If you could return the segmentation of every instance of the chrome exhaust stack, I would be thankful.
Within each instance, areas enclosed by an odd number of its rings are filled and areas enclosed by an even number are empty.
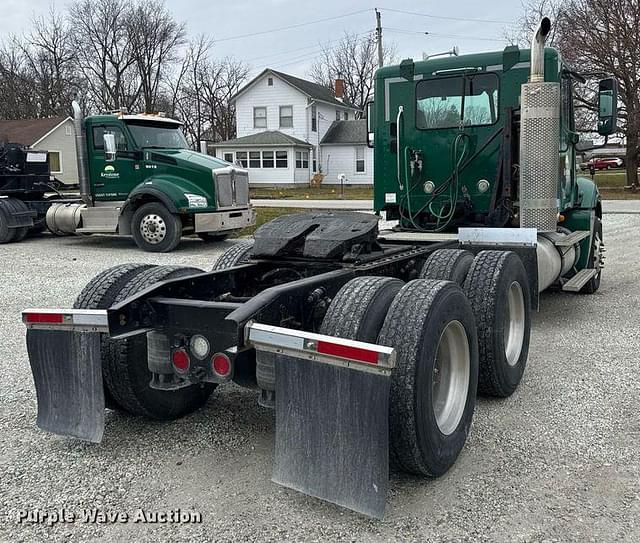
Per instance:
[[[88,171],[86,149],[85,143],[86,137],[83,128],[83,118],[80,106],[75,99],[72,103],[76,150],[78,176],[81,199],[86,206],[93,206],[88,175]]]
[[[539,24],[532,40],[530,81],[522,86],[521,93],[520,181],[519,199],[520,203],[520,227],[525,228],[535,228],[540,232],[556,232],[558,215],[557,187],[559,176],[558,145],[560,134],[560,84],[556,82],[544,82],[544,46],[551,27],[551,21],[545,17]]]

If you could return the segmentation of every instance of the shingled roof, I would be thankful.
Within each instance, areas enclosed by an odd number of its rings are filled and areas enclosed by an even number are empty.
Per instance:
[[[300,91],[312,99],[328,103],[333,105],[347,107],[353,109],[358,109],[357,107],[345,101],[338,100],[335,96],[334,92],[331,88],[278,71],[267,68],[236,93],[231,99],[232,102],[241,94],[251,87],[254,83],[268,73],[275,75]]]
[[[323,144],[358,144],[362,145],[367,143],[367,133],[366,120],[342,120],[333,122],[324,136],[320,143]]]
[[[52,117],[50,118],[10,120],[0,120],[0,141],[6,141],[10,143],[15,143],[30,147],[55,128],[71,117]]]
[[[216,147],[241,146],[298,146],[311,147],[309,143],[276,130],[271,130],[241,137],[215,144]]]

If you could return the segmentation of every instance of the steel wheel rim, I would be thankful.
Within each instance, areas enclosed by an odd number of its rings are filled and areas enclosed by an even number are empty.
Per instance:
[[[525,310],[524,297],[521,285],[516,280],[510,284],[507,295],[506,313],[504,325],[504,337],[505,353],[507,361],[510,366],[514,366],[518,363],[524,342],[525,330]]]
[[[140,223],[140,233],[145,241],[151,244],[157,244],[165,240],[167,228],[164,219],[158,215],[154,214],[150,214],[143,217]]]
[[[439,339],[432,378],[432,405],[437,425],[441,433],[445,435],[450,435],[456,430],[463,416],[467,400],[470,376],[470,351],[468,338],[464,327],[458,320],[448,322]]]

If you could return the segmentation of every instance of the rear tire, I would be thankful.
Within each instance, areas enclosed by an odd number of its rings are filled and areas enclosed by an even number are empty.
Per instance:
[[[106,309],[112,306],[116,297],[124,285],[133,277],[152,266],[141,264],[123,264],[105,270],[93,278],[83,289],[74,302],[73,308],[80,309]],[[108,342],[110,341],[106,334],[100,334],[101,342],[101,354],[102,368],[106,367],[105,361],[109,354]],[[118,407],[102,377],[105,396],[105,407],[116,410]]]
[[[121,409],[133,415],[140,415],[159,420],[172,420],[193,412],[204,404],[217,385],[210,383],[204,383],[172,391],[153,390],[149,385],[153,376],[147,366],[147,346],[146,335],[142,334],[127,339],[119,340],[109,340],[109,356],[103,359],[103,375],[107,386],[113,398]],[[157,266],[143,271],[135,276],[125,285],[116,297],[114,303],[118,303],[138,292],[150,287],[157,282],[203,272],[199,269],[170,266]]]
[[[530,289],[527,274],[519,257],[513,252],[492,250],[480,252],[474,260],[464,285],[464,290],[471,304],[476,320],[480,360],[478,388],[479,393],[489,396],[500,397],[508,397],[517,389],[524,372],[528,356],[531,324],[530,297]]]
[[[228,249],[221,255],[213,266],[212,271],[224,270],[245,262],[250,258],[254,243],[254,240],[238,242]]]
[[[9,217],[14,213],[29,211],[29,209],[23,201],[13,198],[0,199],[0,244],[16,242],[22,241],[27,235],[29,230],[28,226],[24,227],[12,228],[8,227]]]
[[[386,277],[359,277],[349,281],[338,292],[331,303],[320,328],[320,333],[350,339],[373,343],[377,343],[379,333],[391,303],[404,284],[402,280]]]
[[[460,285],[463,284],[469,270],[474,259],[474,254],[466,250],[452,249],[440,249],[433,252],[427,259],[422,269],[420,279],[445,280],[452,281]]]
[[[392,372],[390,394],[390,458],[392,463],[404,471],[430,477],[437,477],[445,473],[455,462],[465,443],[471,424],[475,405],[478,370],[478,355],[476,329],[473,312],[461,288],[452,282],[417,279],[407,283],[396,296],[388,312],[380,333],[378,343],[394,347],[397,352],[396,366]]]
[[[180,241],[183,227],[180,216],[172,213],[160,202],[149,202],[139,207],[133,214],[131,229],[134,240],[139,248],[148,252],[169,252],[176,248]]]

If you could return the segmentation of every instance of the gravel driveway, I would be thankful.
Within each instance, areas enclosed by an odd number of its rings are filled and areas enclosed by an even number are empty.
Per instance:
[[[604,225],[609,257],[600,291],[596,295],[544,294],[534,324],[528,370],[519,389],[508,401],[479,400],[471,436],[455,467],[442,478],[433,482],[393,473],[385,520],[380,523],[270,483],[275,418],[256,404],[256,394],[230,385],[218,388],[203,410],[173,423],[157,423],[108,412],[105,439],[99,446],[48,435],[35,427],[36,401],[24,344],[25,331],[18,313],[27,306],[68,307],[86,282],[105,267],[125,262],[153,262],[210,268],[217,254],[232,242],[205,245],[198,240],[186,241],[172,254],[156,256],[138,251],[130,240],[108,237],[33,239],[0,247],[0,283],[2,287],[0,325],[0,541],[201,541],[336,541],[640,541],[640,215],[606,215]],[[201,524],[90,523],[79,521],[52,525],[16,522],[20,510],[51,512],[60,508],[79,515],[83,509],[117,512],[191,510],[202,514]]]

